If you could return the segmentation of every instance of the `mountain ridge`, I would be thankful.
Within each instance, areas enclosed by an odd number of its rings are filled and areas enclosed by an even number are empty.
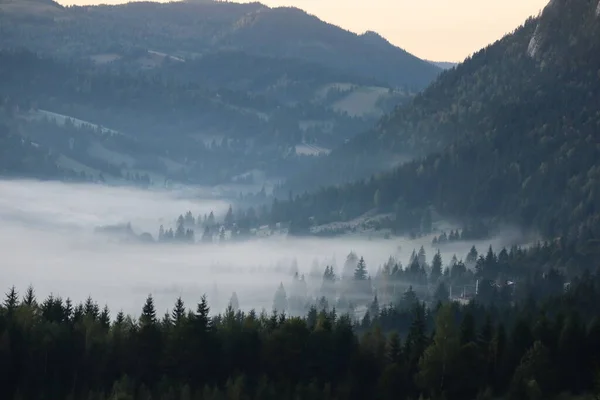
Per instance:
[[[314,187],[318,177],[329,176],[328,183],[352,171],[369,169],[366,160],[413,152],[413,160],[393,170],[337,187],[327,186],[313,194],[298,196],[291,205],[278,205],[304,218],[312,218],[320,223],[341,218],[350,218],[371,209],[395,210],[398,230],[417,230],[421,215],[430,207],[449,217],[501,220],[539,231],[547,238],[571,236],[589,240],[600,237],[600,141],[598,137],[600,98],[600,19],[595,14],[597,2],[588,0],[565,1],[555,0],[538,17],[529,19],[511,34],[476,53],[454,69],[444,72],[430,87],[380,122],[377,128],[352,140],[347,145],[325,158],[305,175],[312,177],[291,188],[297,193],[304,187]],[[539,44],[533,58],[528,50],[536,31]]]
[[[32,50],[64,56],[89,56],[95,53],[111,52],[117,49],[150,49],[188,59],[201,54],[226,50],[242,50],[250,53],[274,57],[290,57],[331,67],[344,72],[382,80],[395,87],[406,86],[418,90],[426,86],[441,70],[382,39],[375,47],[361,36],[324,21],[297,8],[283,7],[270,8],[259,3],[246,3],[242,4],[222,2],[192,3],[184,2],[162,3],[145,2],[111,6],[72,6],[63,10],[59,23],[48,17],[47,24],[34,24],[21,18],[17,24],[4,17],[4,37],[0,39],[0,48],[22,46]],[[30,34],[26,37],[19,32],[26,28]]]

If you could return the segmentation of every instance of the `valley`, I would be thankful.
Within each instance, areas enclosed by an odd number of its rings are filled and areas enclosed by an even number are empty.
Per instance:
[[[297,8],[212,0],[64,6],[50,0],[0,0],[0,254],[0,279],[7,293],[0,306],[0,389],[2,400],[119,400],[366,400],[592,400],[600,397],[600,167],[600,6],[597,0],[551,0],[541,12],[458,63],[420,59],[370,29],[359,35]],[[485,10],[456,3],[446,20],[397,30],[452,49],[443,34],[460,14]],[[508,0],[505,12],[517,12]]]

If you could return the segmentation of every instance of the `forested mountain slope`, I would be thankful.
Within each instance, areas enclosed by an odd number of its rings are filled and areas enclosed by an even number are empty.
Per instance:
[[[416,158],[443,149],[457,140],[495,130],[497,110],[508,107],[522,97],[525,91],[540,84],[541,71],[526,52],[537,25],[537,20],[531,19],[512,34],[480,51],[455,68],[442,73],[439,78],[407,105],[382,118],[376,126],[335,151],[314,168],[328,172],[320,175],[322,181],[314,182],[312,172],[290,181],[288,185],[296,190],[308,188],[315,184],[331,184],[365,177],[374,172],[388,169],[391,164]]]
[[[429,154],[386,174],[340,188],[332,188],[298,198],[290,208],[300,220],[313,215],[319,221],[352,217],[372,208],[395,209],[401,226],[405,215],[432,205],[442,214],[466,217],[490,217],[515,222],[541,231],[550,238],[568,233],[598,238],[600,222],[600,18],[597,12],[598,2],[587,0],[557,0],[550,3],[539,18],[529,20],[511,35],[478,53],[457,68],[444,73],[434,84],[407,106],[400,109],[382,122],[374,133],[360,137],[331,157],[330,163],[320,168],[320,174],[325,175],[336,168],[340,177],[349,163],[335,163],[344,155],[360,169],[363,156],[380,157],[390,153]]]
[[[190,2],[153,3],[145,2],[113,6],[68,7],[52,13],[16,12],[10,3],[0,7],[1,47],[23,46],[34,50],[63,56],[92,57],[101,55],[124,56],[138,50],[149,50],[173,57],[172,60],[185,60],[224,50],[242,50],[253,54],[279,58],[291,58],[314,63],[343,72],[377,79],[391,86],[421,89],[434,79],[440,69],[381,39],[374,40],[367,35],[360,36],[324,22],[298,9],[292,8],[269,8],[259,3],[241,4],[225,2],[194,3]]]
[[[155,180],[173,179],[205,184],[224,183],[255,172],[272,182],[289,177],[306,165],[368,128],[398,103],[404,103],[438,74],[438,68],[422,68],[423,61],[391,45],[376,34],[356,35],[325,23],[296,9],[271,9],[260,4],[239,4],[220,2],[182,3],[134,3],[116,6],[62,7],[52,1],[4,0],[0,4],[0,98],[20,105],[20,132],[63,153],[75,132],[59,132],[54,126],[34,127],[23,125],[34,117],[60,114],[60,118],[86,121],[125,134],[139,143],[97,143],[95,138],[76,161],[89,176],[117,175],[158,173]],[[122,162],[129,165],[128,172],[121,168]],[[91,152],[98,163],[84,154]]]
[[[100,174],[116,176],[157,174],[154,181],[174,180],[207,184],[226,182],[253,169],[278,177],[290,174],[313,157],[300,157],[301,146],[326,150],[370,125],[393,102],[409,98],[412,94],[374,86],[372,80],[347,76],[320,66],[292,61],[277,68],[270,68],[277,60],[238,52],[222,53],[187,63],[165,65],[161,70],[144,71],[125,65],[112,68],[83,60],[63,60],[35,55],[29,51],[0,51],[0,108],[8,108],[9,126],[20,125],[20,133],[59,152],[77,153],[76,162],[85,166],[86,174],[98,178]],[[120,135],[107,135],[99,142],[94,129],[78,129],[82,123],[62,125],[64,119],[80,120]],[[347,101],[360,96],[370,97],[370,105],[359,106],[360,113],[351,115],[343,109],[353,105]],[[336,76],[357,84],[335,85]],[[285,83],[277,84],[279,77],[286,74],[289,78]],[[60,125],[46,119],[57,119]],[[121,164],[129,166],[125,172]]]

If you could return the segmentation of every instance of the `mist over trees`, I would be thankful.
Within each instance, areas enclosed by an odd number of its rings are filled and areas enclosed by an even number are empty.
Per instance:
[[[138,316],[131,316],[100,306],[91,298],[80,304],[55,296],[38,299],[32,286],[21,293],[14,287],[9,289],[0,308],[1,359],[0,368],[8,379],[0,386],[3,399],[38,398],[42,393],[53,398],[141,399],[152,398],[247,398],[358,399],[367,397],[381,399],[412,398],[444,398],[449,399],[509,397],[526,399],[553,398],[560,393],[596,395],[600,347],[597,303],[600,299],[600,276],[587,272],[570,280],[569,285],[554,284],[558,272],[529,273],[546,269],[547,260],[559,261],[571,257],[566,249],[547,245],[508,256],[528,278],[532,287],[543,287],[551,290],[528,291],[526,298],[514,295],[510,301],[480,297],[465,305],[446,299],[425,303],[409,287],[400,304],[388,304],[375,295],[361,321],[333,308],[327,309],[314,305],[300,317],[277,313],[235,310],[235,292],[225,312],[212,314],[206,296],[199,296],[198,304],[184,304],[181,298],[175,300],[172,309],[163,315],[157,310],[152,295],[148,296]],[[301,284],[287,295],[281,284],[275,297],[277,307],[288,307],[292,298],[301,292]],[[362,262],[358,260],[356,280],[363,281]],[[323,277],[324,284],[333,277],[329,266]],[[494,259],[504,259],[501,251]]]
[[[231,183],[258,186],[256,193],[198,212],[193,201],[177,202],[176,220],[163,219],[168,198],[156,195],[149,233],[137,234],[131,223],[110,224],[93,230],[109,237],[134,237],[147,243],[60,242],[53,235],[85,236],[90,224],[108,219],[86,209],[82,192],[53,191],[65,208],[45,207],[43,194],[24,186],[20,195],[3,192],[3,208],[5,280],[36,278],[47,294],[54,274],[71,286],[64,293],[38,297],[35,286],[8,288],[0,310],[0,399],[139,400],[301,400],[465,400],[588,400],[600,398],[600,147],[597,140],[600,123],[600,26],[597,0],[558,0],[510,34],[447,71],[420,94],[412,93],[433,79],[438,69],[400,50],[372,32],[359,36],[322,22],[297,9],[217,2],[59,8],[51,2],[29,4],[39,15],[15,16],[0,2],[0,175],[167,188],[172,181],[208,185]],[[379,266],[354,240],[337,260],[303,253],[308,238],[385,230],[386,249],[408,243],[413,249],[398,250]],[[93,291],[75,300],[61,297],[96,279],[99,286],[135,280],[135,290],[122,284],[111,289],[152,292],[132,315],[93,300]],[[480,246],[476,241],[490,238],[502,224],[515,224],[537,238],[523,246]],[[218,256],[249,248],[236,261],[244,266],[212,265],[219,273],[229,269],[225,290],[203,269]],[[258,249],[276,253],[277,245],[261,247],[249,241],[273,235],[286,239],[294,254],[283,262],[258,254]],[[352,113],[342,108],[344,100],[364,92],[377,95],[370,110]],[[77,270],[68,264],[70,254],[95,254],[119,247],[121,257],[77,258]],[[133,213],[150,205],[138,191],[128,210]],[[104,214],[117,213],[108,195],[99,199]],[[276,186],[272,198],[265,187],[267,178],[288,181]],[[394,103],[403,103],[374,126],[377,117]],[[174,296],[168,309],[158,305],[165,292]],[[53,254],[47,260],[23,255],[28,253]],[[439,229],[444,217],[458,223]],[[299,145],[317,153],[303,157]],[[261,294],[247,290],[251,278]],[[193,302],[181,287],[193,287]],[[399,237],[420,238],[420,242],[400,241]],[[460,242],[463,254],[451,254]],[[39,209],[18,202],[40,203]],[[84,252],[93,243],[97,252]]]

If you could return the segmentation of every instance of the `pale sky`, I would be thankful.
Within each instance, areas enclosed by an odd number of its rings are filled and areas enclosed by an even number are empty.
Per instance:
[[[469,55],[513,30],[523,22],[528,16],[535,15],[547,4],[548,0],[262,0],[261,2],[270,6],[295,6],[315,15],[321,19],[357,33],[361,33],[367,30],[376,31],[394,44],[422,58],[437,61],[460,61]],[[57,0],[62,4],[120,3],[126,1],[116,0]]]

